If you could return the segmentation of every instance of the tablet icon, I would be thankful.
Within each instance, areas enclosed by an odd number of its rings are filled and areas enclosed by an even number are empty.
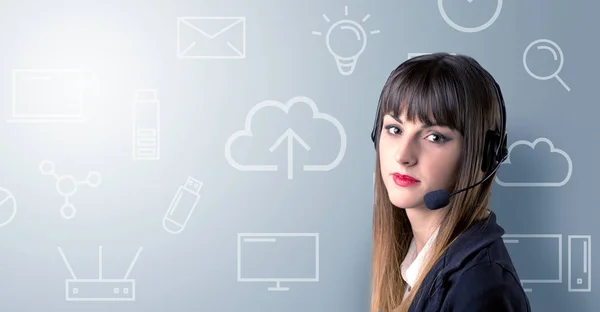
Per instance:
[[[548,39],[539,39],[530,43],[526,48],[523,54],[523,64],[525,69],[529,75],[536,79],[541,80],[548,80],[554,78],[556,78],[567,91],[571,90],[569,86],[558,76],[559,72],[562,70],[564,63],[564,57],[563,53],[561,49],[555,42]],[[536,49],[539,50],[545,50],[549,51],[552,55],[554,61],[558,64],[557,68],[552,74],[544,76],[537,75],[530,70],[527,63],[527,56],[532,47],[538,45]]]
[[[447,24],[453,28],[461,32],[469,33],[473,33],[482,31],[486,29],[494,23],[498,17],[501,11],[503,2],[502,0],[490,0],[493,1],[498,1],[494,12],[491,18],[483,24],[479,26],[473,27],[468,27],[462,26],[453,21],[448,15],[444,7],[444,0],[438,0],[438,8],[442,17]],[[472,5],[473,0],[468,0],[468,5]]]

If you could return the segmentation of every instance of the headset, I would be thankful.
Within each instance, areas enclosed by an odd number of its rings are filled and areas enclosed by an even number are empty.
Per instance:
[[[488,179],[497,171],[500,165],[508,158],[506,123],[506,110],[504,101],[500,86],[492,76],[487,71],[483,69],[484,74],[493,84],[496,97],[501,118],[500,130],[487,130],[485,138],[482,163],[481,164],[481,170],[487,174],[483,179],[476,183],[463,189],[456,191],[451,194],[444,190],[438,190],[430,192],[425,195],[425,203],[429,209],[434,210],[444,207],[449,204],[449,198],[459,193],[472,188],[484,182]],[[379,127],[379,118],[381,107],[381,99],[378,104],[373,127],[371,134],[371,138],[376,149],[381,130]],[[419,58],[415,56],[412,60]],[[390,76],[394,74],[394,70]],[[470,59],[468,61],[473,62]]]

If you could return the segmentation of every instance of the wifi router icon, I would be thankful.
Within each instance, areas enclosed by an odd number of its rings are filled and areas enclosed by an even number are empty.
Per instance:
[[[102,246],[99,246],[99,271],[97,279],[78,279],[68,261],[61,247],[57,247],[72,277],[66,280],[66,301],[135,301],[135,280],[128,278],[142,250],[142,247],[139,248],[127,271],[122,279],[104,279],[102,275]]]

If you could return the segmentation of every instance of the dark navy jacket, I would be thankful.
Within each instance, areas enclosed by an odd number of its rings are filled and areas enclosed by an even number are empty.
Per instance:
[[[487,218],[478,222],[456,239],[437,262],[427,275],[408,312],[531,312],[530,304],[520,282],[502,238],[505,230],[496,223],[496,215],[492,212]]]

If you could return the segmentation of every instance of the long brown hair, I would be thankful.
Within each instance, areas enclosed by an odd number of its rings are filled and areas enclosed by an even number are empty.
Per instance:
[[[463,55],[453,55],[446,53],[433,53],[412,58],[399,65],[390,76],[384,86],[379,99],[380,108],[376,118],[377,135],[375,140],[379,140],[384,115],[391,114],[399,116],[406,112],[406,118],[410,121],[417,119],[424,123],[432,122],[459,131],[463,137],[463,149],[454,187],[460,189],[476,183],[486,175],[481,169],[486,129],[500,129],[501,118],[493,81],[488,78],[489,73],[473,58]],[[440,223],[440,229],[432,246],[430,258],[426,259],[421,273],[406,299],[402,299],[406,285],[402,278],[400,266],[407,253],[413,235],[411,225],[404,209],[396,207],[391,203],[381,176],[379,156],[379,149],[377,148],[374,199],[371,296],[371,312],[408,311],[425,277],[435,263],[456,238],[478,220],[484,217],[489,205],[493,176],[485,182],[470,190],[453,196]]]

